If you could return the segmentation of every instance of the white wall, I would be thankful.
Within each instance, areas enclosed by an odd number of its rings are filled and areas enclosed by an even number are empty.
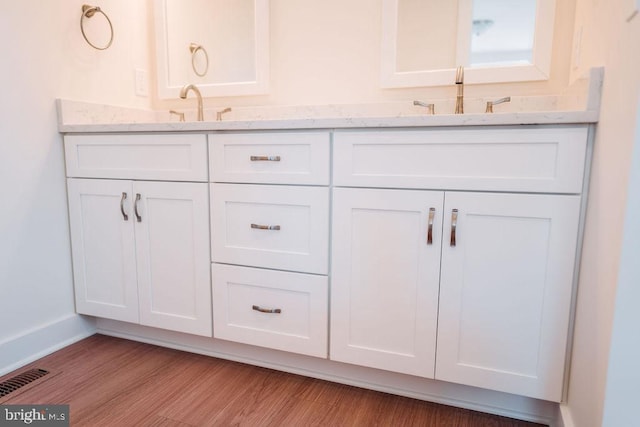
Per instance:
[[[54,99],[58,97],[141,107],[149,104],[148,98],[135,98],[133,88],[133,67],[148,68],[146,2],[131,2],[124,0],[105,0],[100,5],[109,13],[115,28],[115,38],[112,48],[102,53],[92,49],[82,40],[79,25],[82,1],[58,0],[0,0],[0,51],[2,55],[0,109],[0,311],[0,374],[28,355],[55,345],[55,339],[41,341],[43,348],[34,347],[25,352],[25,337],[38,337],[42,329],[70,319],[74,310],[62,143],[58,133]],[[82,332],[82,326],[65,330],[69,334]]]
[[[430,88],[380,89],[381,33],[381,18],[382,0],[326,0],[322,1],[270,0],[270,53],[271,66],[270,91],[268,95],[205,99],[205,107],[210,108],[221,106],[346,104],[450,98],[455,95],[454,81],[450,87]],[[465,90],[465,95],[471,97],[513,95],[533,95],[558,94],[567,86],[569,77],[569,64],[574,16],[575,0],[557,1],[551,80],[544,82],[538,82],[468,86]],[[193,100],[154,100],[153,107],[160,110],[193,108]],[[441,34],[431,28],[425,28],[425,37],[442,38]]]
[[[600,426],[602,420],[616,289],[619,275],[620,259],[624,230],[623,226],[628,194],[628,183],[636,122],[637,101],[640,90],[640,59],[637,54],[640,50],[640,20],[637,16],[630,24],[626,22],[636,3],[632,0],[619,0],[612,2],[593,0],[577,0],[576,31],[583,27],[583,40],[581,66],[585,68],[591,65],[606,65],[600,121],[597,128],[582,261],[578,294],[575,334],[568,395],[568,410],[576,427]]]
[[[640,301],[640,264],[637,259],[640,252],[640,105],[639,105],[636,118],[635,144],[628,190],[628,199],[624,231],[622,254],[616,299],[611,349],[608,368],[603,427],[631,426],[637,423],[637,405],[640,398],[640,371],[637,366],[640,359],[640,312],[638,308]]]

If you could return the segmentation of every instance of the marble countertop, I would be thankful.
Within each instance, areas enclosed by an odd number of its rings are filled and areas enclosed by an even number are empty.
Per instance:
[[[195,121],[195,110],[185,110],[186,122],[177,121],[177,117],[166,111],[136,109],[61,99],[57,99],[58,121],[58,130],[62,133],[156,132],[196,132],[291,129],[327,129],[473,126],[569,124],[588,124],[598,122],[604,70],[600,68],[593,68],[588,77],[574,84],[572,89],[560,95],[532,96],[511,96],[511,102],[494,107],[495,113],[485,113],[485,104],[490,99],[476,98],[465,99],[465,114],[453,114],[455,99],[428,100],[435,103],[436,115],[427,115],[424,107],[414,105],[413,100],[368,104],[332,105],[317,105],[234,107],[224,115],[222,121],[215,121],[216,113],[228,106],[210,106],[215,99],[205,99],[204,121]],[[195,107],[195,99],[185,100],[184,106],[191,108]]]

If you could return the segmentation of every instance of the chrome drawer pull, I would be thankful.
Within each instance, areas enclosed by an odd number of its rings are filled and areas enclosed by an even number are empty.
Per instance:
[[[435,208],[430,208],[429,211],[428,222],[427,241],[427,245],[431,245],[433,242],[433,224],[435,213]]]
[[[141,199],[141,194],[137,192],[136,197],[134,204],[134,212],[138,223],[142,221],[142,218],[138,211],[138,203]]]
[[[120,207],[121,213],[123,217],[124,221],[128,221],[128,216],[125,212],[124,209],[124,201],[125,201],[127,197],[127,193],[126,192],[122,192],[122,195],[120,203]]]
[[[458,209],[452,209],[451,227],[451,231],[450,246],[455,248],[456,244],[456,233],[458,214]]]
[[[281,309],[278,308],[274,309],[266,309],[256,305],[252,305],[252,310],[258,311],[262,313],[276,314],[280,314],[282,312]]]
[[[271,161],[278,162],[282,159],[281,158],[280,156],[250,156],[250,160],[253,161]]]
[[[281,229],[280,225],[267,225],[251,224],[251,228],[253,229],[266,230],[273,230],[277,231]]]

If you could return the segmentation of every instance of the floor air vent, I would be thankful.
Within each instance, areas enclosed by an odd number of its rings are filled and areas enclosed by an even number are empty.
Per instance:
[[[36,380],[48,374],[50,372],[42,369],[31,369],[6,380],[0,383],[0,398],[7,395]]]

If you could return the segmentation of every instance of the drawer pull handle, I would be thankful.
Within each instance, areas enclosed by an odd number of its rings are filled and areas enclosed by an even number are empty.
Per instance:
[[[252,308],[252,310],[262,312],[260,313],[279,314],[283,311],[282,310],[278,308],[274,309],[269,309],[261,308],[261,307],[257,305],[253,305]]]
[[[120,210],[123,217],[124,221],[128,221],[128,215],[125,213],[124,208],[124,202],[127,198],[127,194],[126,192],[122,192],[122,195],[120,203]]]
[[[253,161],[271,161],[278,162],[282,159],[281,158],[280,156],[250,156],[250,160]]]
[[[253,229],[266,230],[273,230],[277,231],[281,229],[280,225],[267,225],[251,224],[251,228]]]
[[[430,208],[429,211],[428,222],[427,241],[427,245],[432,245],[433,241],[433,225],[435,213],[435,208]]]
[[[451,226],[451,231],[450,246],[455,248],[456,244],[456,233],[458,214],[458,209],[452,209]]]
[[[141,194],[137,193],[136,196],[136,198],[134,204],[134,212],[138,223],[142,221],[142,218],[138,210],[138,203],[141,199]]]

